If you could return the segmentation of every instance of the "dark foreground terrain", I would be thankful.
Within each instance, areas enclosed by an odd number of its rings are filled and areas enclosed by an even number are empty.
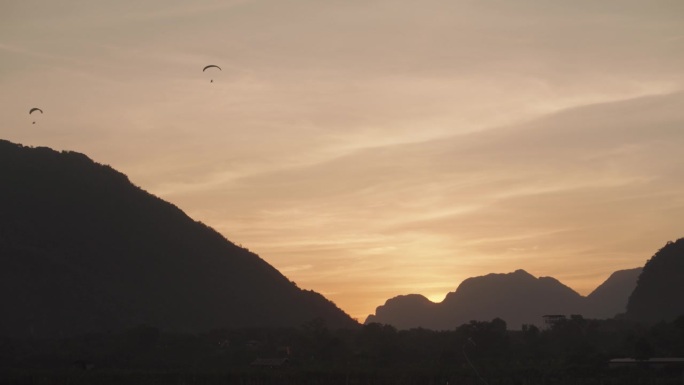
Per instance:
[[[623,320],[590,320],[577,316],[557,319],[547,328],[541,330],[533,326],[525,326],[522,331],[508,331],[505,322],[499,319],[488,322],[471,322],[449,331],[433,331],[422,329],[399,331],[388,325],[370,324],[357,329],[329,329],[323,321],[313,321],[298,328],[218,330],[202,334],[164,333],[151,326],[142,326],[121,332],[100,333],[62,339],[2,339],[0,343],[0,383],[12,384],[345,384],[683,384],[684,366],[681,362],[661,365],[649,364],[649,357],[684,357],[684,317],[648,326]],[[635,357],[639,362],[615,367],[609,363],[611,358]]]

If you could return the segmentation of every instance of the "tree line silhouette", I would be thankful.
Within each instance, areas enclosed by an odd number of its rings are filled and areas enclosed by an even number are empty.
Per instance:
[[[578,315],[556,321],[547,328],[525,325],[522,330],[508,330],[505,321],[497,318],[491,321],[472,321],[448,331],[435,331],[424,329],[398,330],[392,326],[374,323],[352,329],[331,329],[320,318],[296,328],[264,328],[224,329],[198,334],[168,333],[151,326],[141,326],[119,332],[97,333],[62,339],[3,339],[0,343],[0,369],[3,374],[3,383],[151,383],[198,383],[304,384],[478,384],[485,380],[489,384],[629,384],[648,383],[659,384],[678,383],[682,378],[682,366],[650,367],[645,360],[652,357],[684,357],[684,315],[673,321],[648,326],[623,319],[593,320]],[[610,368],[609,359],[631,357],[642,360],[640,364]]]

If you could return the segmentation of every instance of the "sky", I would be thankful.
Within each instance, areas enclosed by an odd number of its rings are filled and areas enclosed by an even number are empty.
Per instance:
[[[194,0],[0,0],[0,138],[20,144],[81,152],[126,174],[133,183],[168,201],[269,262],[300,287],[320,292],[360,322],[392,296],[417,293],[439,302],[468,277],[523,269],[536,276],[551,276],[586,296],[616,270],[640,267],[668,241],[684,237],[684,8],[682,0],[423,0]],[[31,107],[40,107],[45,113],[28,115]],[[223,69],[201,70],[211,63]]]

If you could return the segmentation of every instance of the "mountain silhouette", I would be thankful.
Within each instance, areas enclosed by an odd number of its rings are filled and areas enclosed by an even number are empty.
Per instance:
[[[0,321],[0,335],[25,336],[59,336],[132,327],[143,324],[159,327],[163,330],[196,332],[219,328],[257,326],[298,326],[317,318],[323,319],[330,328],[353,327],[359,325],[331,302],[313,291],[302,290],[257,255],[232,243],[211,228],[190,218],[178,208],[131,184],[125,175],[75,152],[58,152],[48,148],[31,148],[0,140],[0,271],[0,302],[4,311]]]
[[[604,319],[611,318],[626,311],[627,304],[629,297],[636,287],[637,281],[643,269],[642,267],[632,269],[616,271],[610,277],[587,296],[582,314],[587,318]]]
[[[684,315],[684,300],[681,295],[684,291],[684,237],[674,242],[669,242],[647,261],[639,278],[635,289],[629,298],[626,315],[628,319],[649,323],[654,323],[662,321],[670,321]]]
[[[367,318],[366,323],[376,322],[390,324],[400,329],[407,329],[419,327],[438,330],[448,330],[473,320],[487,321],[496,318],[504,319],[510,329],[521,329],[523,324],[542,325],[544,315],[555,314],[581,314],[589,318],[608,318],[625,311],[627,299],[635,286],[641,268],[617,272],[586,298],[552,277],[535,277],[523,270],[519,270],[506,274],[493,274],[465,279],[454,292],[450,292],[441,303],[433,303],[423,296],[413,295],[395,297],[376,309],[376,313]]]
[[[376,314],[368,316],[365,322],[366,324],[375,323],[390,324],[399,329],[408,329],[420,327],[429,328],[434,320],[436,311],[439,305],[418,294],[411,294],[394,297],[388,300],[383,306],[377,307]]]

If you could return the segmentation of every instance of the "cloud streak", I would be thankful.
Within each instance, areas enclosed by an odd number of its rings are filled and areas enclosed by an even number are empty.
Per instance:
[[[126,173],[133,182],[171,202],[259,254],[303,287],[322,292],[359,319],[391,296],[416,292],[438,299],[468,276],[525,268],[535,275],[552,275],[585,294],[615,269],[637,267],[666,241],[680,237],[684,172],[681,159],[684,64],[682,2],[672,0],[602,2],[474,1],[270,1],[95,1],[73,0],[50,2],[28,0],[5,5],[0,13],[0,136],[18,143],[81,151]],[[212,84],[200,70],[205,64],[220,64],[223,70]],[[40,124],[32,125],[25,112],[37,104],[46,111]]]

